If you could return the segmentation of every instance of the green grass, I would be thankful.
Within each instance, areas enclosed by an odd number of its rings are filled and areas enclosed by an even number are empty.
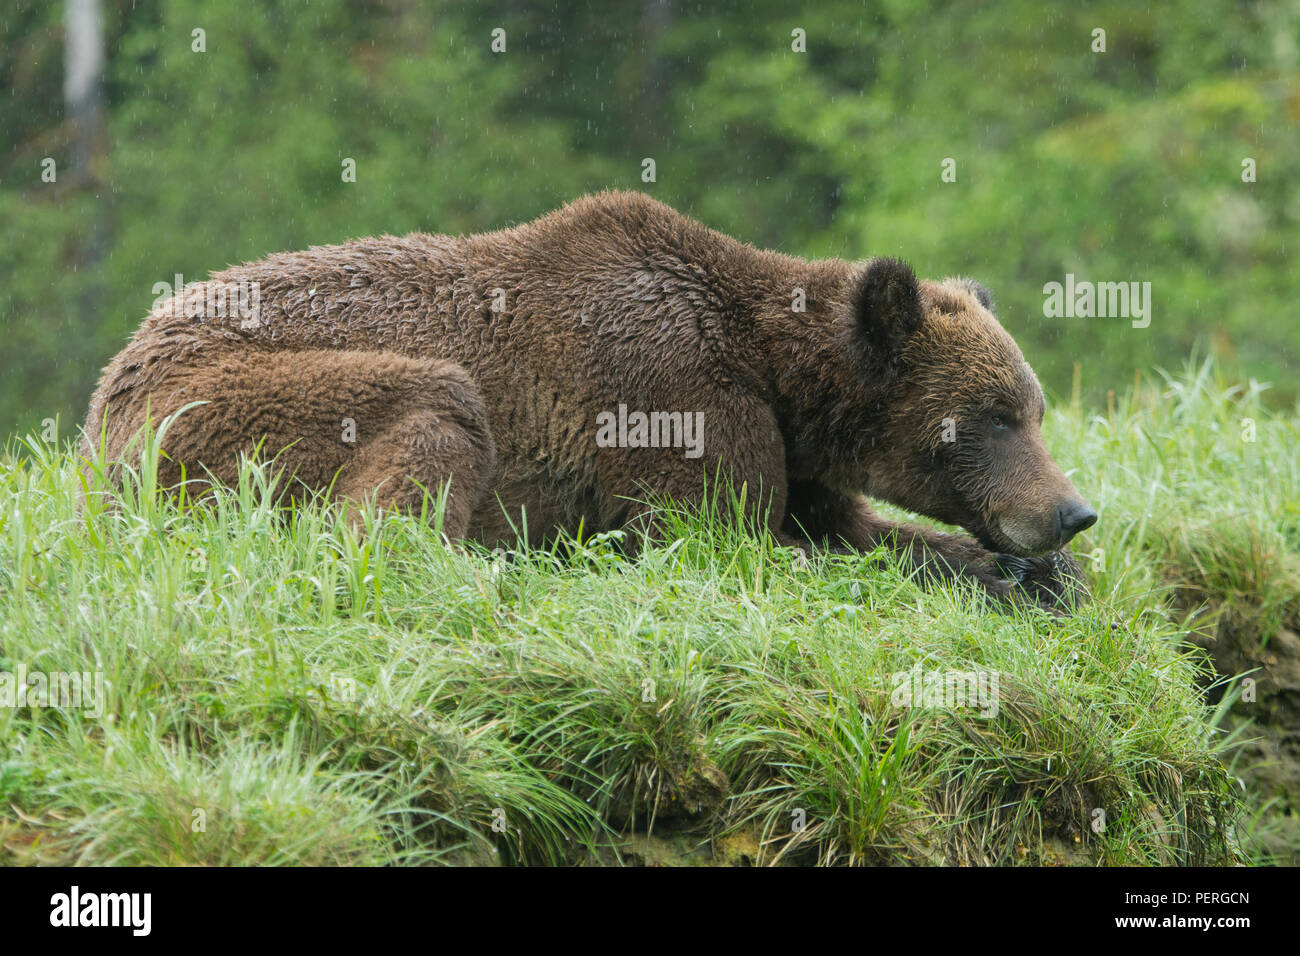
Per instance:
[[[105,686],[103,714],[70,708],[0,706],[0,863],[158,864],[667,862],[986,864],[1045,863],[1190,864],[1259,859],[1255,830],[1263,825],[1220,758],[1245,732],[1226,716],[1235,691],[1211,707],[1197,683],[1210,680],[1204,657],[1188,640],[1229,618],[1265,638],[1297,617],[1300,487],[1297,418],[1264,411],[1256,389],[1226,389],[1208,365],[1119,399],[1106,415],[1064,406],[1048,414],[1047,443],[1102,517],[1077,545],[1097,598],[1075,618],[995,611],[968,589],[927,591],[870,556],[805,560],[708,512],[667,516],[673,542],[624,557],[613,535],[504,556],[446,544],[416,517],[367,515],[360,537],[327,506],[275,509],[271,469],[254,465],[206,505],[162,498],[150,484],[156,436],[146,436],[120,506],[107,504],[95,476],[84,513],[78,511],[82,475],[66,445],[14,440],[0,462],[0,671],[100,672]],[[962,707],[899,706],[891,676],[910,669],[997,672],[1000,708],[992,719]],[[1254,418],[1256,442],[1242,442],[1242,418]]]

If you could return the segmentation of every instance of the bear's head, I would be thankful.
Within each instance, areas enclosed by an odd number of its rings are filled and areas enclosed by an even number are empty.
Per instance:
[[[1014,341],[993,316],[991,296],[981,285],[969,279],[919,282],[908,265],[890,258],[871,261],[856,278],[852,295],[854,332],[864,365],[873,381],[887,383],[885,413],[876,420],[880,429],[864,475],[857,476],[870,495],[968,530],[989,550],[1027,557],[1057,550],[1098,518],[1046,450],[1040,431],[1046,404],[1039,383]]]

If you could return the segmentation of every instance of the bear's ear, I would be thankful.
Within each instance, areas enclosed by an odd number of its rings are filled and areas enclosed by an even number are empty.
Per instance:
[[[957,286],[972,294],[983,308],[992,312],[994,307],[991,294],[983,285],[973,279],[962,278],[955,281]]]
[[[866,349],[871,360],[892,362],[910,336],[921,326],[922,308],[919,285],[913,270],[901,260],[890,258],[878,258],[869,263],[855,281],[852,298],[856,335]]]

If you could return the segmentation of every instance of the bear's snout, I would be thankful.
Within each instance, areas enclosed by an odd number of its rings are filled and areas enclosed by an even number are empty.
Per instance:
[[[1096,523],[1098,516],[1092,507],[1077,497],[1069,496],[1056,505],[1035,513],[1004,514],[995,519],[996,527],[1012,548],[1012,552],[1021,556],[1035,556],[1062,549],[1078,534]]]
[[[1065,546],[1074,536],[1095,524],[1098,516],[1095,511],[1087,503],[1080,500],[1071,500],[1057,508],[1058,544],[1058,549]]]

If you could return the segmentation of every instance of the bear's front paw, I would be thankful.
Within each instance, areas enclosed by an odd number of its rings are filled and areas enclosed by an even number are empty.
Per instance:
[[[1062,614],[1076,611],[1087,599],[1089,592],[1079,564],[1067,549],[1029,558],[1000,554],[994,556],[994,564],[1014,585],[1016,595],[1054,613]]]
[[[994,564],[1000,574],[1009,581],[1018,585],[1031,577],[1034,571],[1034,559],[1003,553],[997,553],[992,556]]]

